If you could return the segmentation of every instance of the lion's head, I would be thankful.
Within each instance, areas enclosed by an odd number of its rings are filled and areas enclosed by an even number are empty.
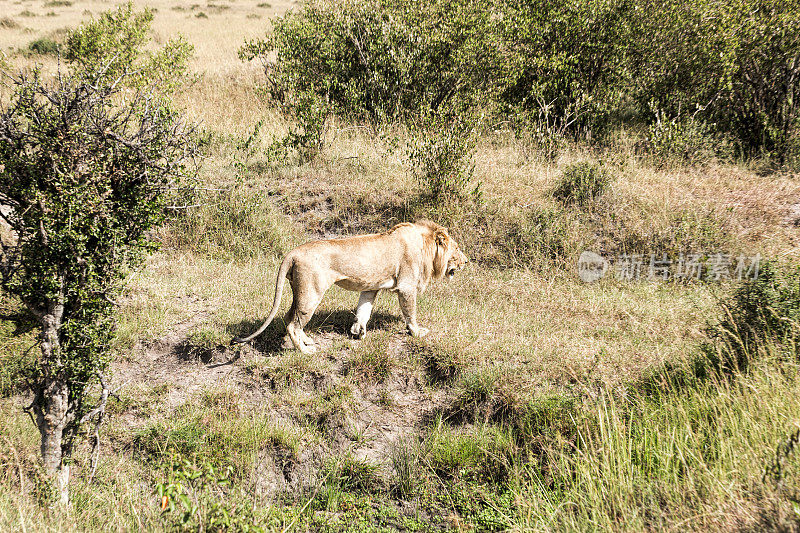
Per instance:
[[[431,223],[434,227],[431,228],[433,233],[433,238],[436,248],[434,255],[433,273],[434,277],[441,279],[446,277],[449,280],[469,262],[468,258],[461,250],[457,242],[449,234],[445,228]]]

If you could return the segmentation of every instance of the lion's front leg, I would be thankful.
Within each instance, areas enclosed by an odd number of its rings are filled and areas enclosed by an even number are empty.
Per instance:
[[[374,302],[379,291],[375,290],[373,291],[362,291],[360,294],[359,300],[356,311],[356,319],[350,330],[353,335],[362,339],[366,332],[366,326],[372,311]]]
[[[428,334],[429,330],[418,325],[416,320],[417,302],[417,290],[400,290],[398,293],[399,302],[401,310],[406,322],[406,327],[409,333],[415,337],[421,337]]]

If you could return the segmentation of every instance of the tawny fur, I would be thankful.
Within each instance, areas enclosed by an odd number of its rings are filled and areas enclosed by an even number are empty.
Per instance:
[[[364,335],[374,300],[380,290],[396,291],[409,334],[423,336],[429,331],[416,323],[416,296],[423,292],[432,279],[450,278],[457,271],[463,268],[468,260],[444,227],[429,221],[420,221],[415,223],[401,223],[383,233],[309,242],[289,252],[283,260],[278,273],[273,305],[268,317],[259,329],[250,336],[232,340],[239,343],[250,341],[264,331],[276,316],[280,305],[285,280],[289,280],[293,293],[293,303],[287,315],[287,338],[284,346],[289,347],[289,343],[304,353],[314,353],[313,341],[303,331],[328,288],[334,284],[348,290],[361,292],[352,333],[360,337]]]

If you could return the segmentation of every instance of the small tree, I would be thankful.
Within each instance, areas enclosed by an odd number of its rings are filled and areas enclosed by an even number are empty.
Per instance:
[[[7,293],[17,296],[40,322],[40,356],[29,381],[34,395],[30,408],[41,436],[42,463],[63,504],[68,502],[69,459],[82,424],[102,415],[108,392],[104,376],[110,360],[110,344],[113,334],[113,299],[127,270],[141,260],[152,246],[147,233],[162,220],[164,195],[172,183],[193,173],[197,146],[192,129],[185,127],[157,84],[147,85],[131,62],[127,68],[114,68],[117,55],[109,52],[105,65],[93,63],[91,69],[81,64],[72,75],[59,72],[53,80],[43,80],[39,73],[7,75],[13,94],[0,115],[0,215],[12,234],[0,243],[0,284]],[[99,405],[92,405],[89,391],[99,383],[102,388]]]

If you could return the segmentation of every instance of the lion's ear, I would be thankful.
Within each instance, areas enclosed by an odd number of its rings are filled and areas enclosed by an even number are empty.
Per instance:
[[[434,236],[436,244],[440,246],[446,246],[448,242],[449,237],[446,231],[440,229],[435,232]]]

